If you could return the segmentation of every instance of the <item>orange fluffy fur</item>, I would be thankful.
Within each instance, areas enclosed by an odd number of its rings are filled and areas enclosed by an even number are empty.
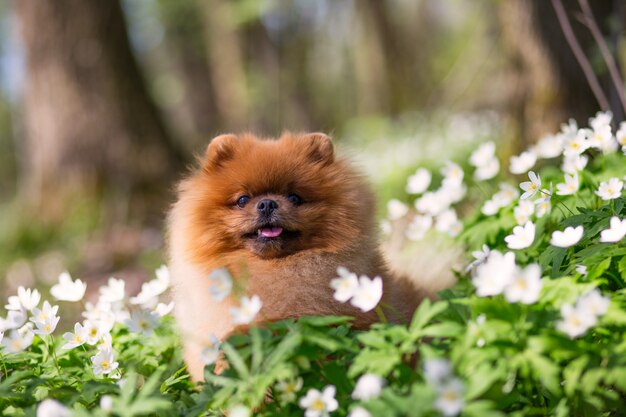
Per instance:
[[[236,329],[230,317],[230,308],[239,304],[233,295],[220,302],[214,301],[211,296],[209,274],[215,268],[226,267],[246,294],[257,294],[264,304],[256,321],[271,321],[306,315],[353,315],[356,328],[364,328],[378,319],[374,312],[364,313],[349,304],[335,301],[329,281],[337,276],[337,266],[343,266],[356,273],[383,277],[383,304],[389,306],[385,312],[391,321],[407,321],[424,295],[404,278],[393,276],[386,265],[378,246],[374,196],[363,178],[343,159],[335,157],[331,140],[324,134],[297,134],[285,133],[278,140],[260,139],[251,134],[219,136],[211,142],[199,168],[178,185],[178,198],[169,215],[170,266],[174,288],[175,311],[184,342],[185,358],[193,379],[202,379],[203,371],[200,353],[212,333],[222,341]],[[289,232],[275,239],[257,239],[254,233],[260,226],[258,203],[263,199],[271,199],[278,206],[271,220]],[[241,195],[249,196],[249,200],[242,208],[236,204]],[[288,197],[294,193],[303,200],[296,206]]]

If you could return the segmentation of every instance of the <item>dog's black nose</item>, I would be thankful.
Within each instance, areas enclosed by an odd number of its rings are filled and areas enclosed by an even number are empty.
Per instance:
[[[278,204],[276,201],[268,199],[262,199],[257,205],[257,211],[262,215],[266,216],[270,216],[274,210],[278,209]]]

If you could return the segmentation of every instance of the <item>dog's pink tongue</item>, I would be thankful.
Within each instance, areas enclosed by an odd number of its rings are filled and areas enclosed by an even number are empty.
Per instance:
[[[283,231],[283,227],[266,227],[268,228],[264,228],[260,229],[260,235],[264,237],[271,238],[272,238],[280,236]]]

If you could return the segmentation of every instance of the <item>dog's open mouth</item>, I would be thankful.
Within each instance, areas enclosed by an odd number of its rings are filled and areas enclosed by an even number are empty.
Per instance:
[[[281,236],[281,235],[284,231],[283,227],[277,226],[270,226],[268,227],[263,227],[259,229],[258,229],[257,233],[259,237],[270,238],[275,238]]]
[[[268,224],[260,227],[254,231],[246,234],[243,236],[246,238],[263,241],[271,241],[296,237],[300,233],[296,231],[288,230],[281,226]]]

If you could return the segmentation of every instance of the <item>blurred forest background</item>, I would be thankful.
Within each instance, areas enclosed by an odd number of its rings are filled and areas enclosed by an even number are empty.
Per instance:
[[[391,196],[403,196],[405,177],[419,165],[434,164],[461,154],[477,141],[496,140],[505,157],[554,130],[571,116],[583,125],[598,109],[612,110],[619,121],[624,117],[620,96],[625,87],[615,88],[601,43],[594,39],[590,23],[594,23],[617,68],[625,68],[625,9],[624,0],[594,0],[585,15],[586,0],[233,0],[15,0],[0,2],[0,280],[5,282],[0,292],[12,293],[17,285],[50,285],[64,269],[92,282],[109,276],[145,278],[145,270],[163,262],[163,221],[176,182],[213,137],[220,133],[250,131],[274,137],[284,130],[329,132],[340,146],[356,157],[379,191],[382,206]],[[582,51],[604,97],[594,93],[564,34],[563,16]]]

